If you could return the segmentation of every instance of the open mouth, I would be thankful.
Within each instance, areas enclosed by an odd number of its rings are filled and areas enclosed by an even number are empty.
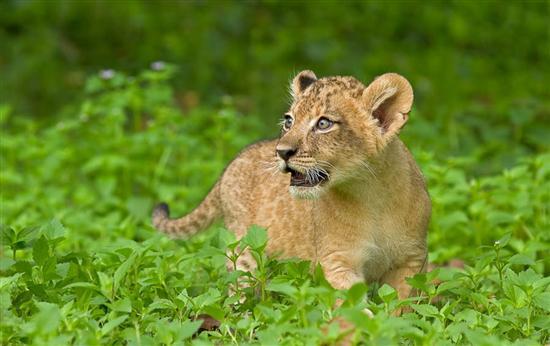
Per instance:
[[[325,182],[329,179],[327,172],[319,170],[312,170],[307,174],[301,173],[289,167],[286,167],[287,172],[291,173],[290,186],[307,187],[313,187],[321,184]]]

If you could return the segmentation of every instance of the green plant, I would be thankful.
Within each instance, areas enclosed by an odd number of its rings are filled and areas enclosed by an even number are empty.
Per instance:
[[[368,344],[544,344],[549,342],[550,282],[550,262],[546,255],[550,240],[547,202],[550,198],[550,156],[544,153],[521,157],[515,166],[493,175],[477,175],[477,155],[441,160],[413,145],[428,182],[435,209],[429,235],[430,261],[443,265],[438,269],[409,279],[421,295],[399,302],[392,287],[359,284],[346,291],[336,291],[326,282],[320,268],[296,259],[278,260],[265,255],[266,232],[254,226],[241,241],[218,225],[192,239],[174,242],[156,233],[149,225],[149,212],[157,200],[172,202],[179,214],[190,210],[202,199],[228,161],[244,146],[259,137],[261,125],[250,116],[244,116],[228,104],[221,108],[199,107],[183,112],[173,104],[169,81],[175,68],[169,65],[159,70],[148,70],[134,77],[117,72],[92,77],[87,84],[87,100],[52,123],[41,123],[17,116],[8,106],[0,107],[2,138],[0,142],[1,231],[0,288],[1,339],[3,344],[81,345],[120,344],[152,345],[159,344],[330,344],[345,337],[333,320],[340,316],[357,325],[351,336],[354,342]],[[259,267],[254,272],[228,271],[225,265],[227,258],[234,262],[244,249],[250,250]],[[219,330],[198,333],[203,313],[220,320]],[[443,263],[458,257],[467,263],[464,269],[446,268]],[[407,311],[400,317],[391,316],[398,307]],[[370,320],[363,312],[366,307],[376,315]],[[234,286],[243,280],[249,284],[244,287]],[[335,309],[337,299],[345,301]]]

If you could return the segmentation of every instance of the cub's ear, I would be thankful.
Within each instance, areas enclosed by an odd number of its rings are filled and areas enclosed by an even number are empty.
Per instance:
[[[317,81],[317,78],[313,71],[309,70],[303,70],[299,74],[295,76],[291,83],[290,87],[292,95],[295,98],[305,91],[310,85]]]
[[[369,113],[378,120],[382,133],[386,137],[390,137],[396,134],[404,125],[408,119],[408,115],[411,109],[413,101],[413,90],[409,82],[405,78],[398,74],[392,73],[388,73],[376,78],[365,90],[362,97]]]

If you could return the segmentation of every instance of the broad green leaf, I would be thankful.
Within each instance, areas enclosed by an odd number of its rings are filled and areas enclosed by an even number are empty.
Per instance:
[[[266,230],[257,226],[251,226],[246,235],[243,237],[242,242],[249,246],[253,249],[258,250],[262,249],[266,246],[267,242],[267,234]]]
[[[437,316],[439,315],[439,311],[435,306],[426,304],[414,304],[410,305],[415,311],[421,315],[426,316]]]
[[[518,275],[518,279],[516,283],[518,285],[522,287],[528,287],[532,286],[535,282],[541,279],[541,275],[535,272],[533,269],[529,268],[528,270],[520,272]]]
[[[193,321],[188,320],[183,322],[180,329],[179,330],[179,334],[180,340],[185,340],[191,337],[194,333],[198,331],[199,327],[203,324],[201,320]]]
[[[131,301],[129,297],[126,297],[122,299],[115,302],[111,305],[112,310],[114,311],[127,313],[131,313],[132,311],[132,305]]]
[[[548,312],[550,312],[550,292],[543,292],[534,297],[534,304]]]
[[[298,289],[291,284],[291,282],[285,282],[281,280],[277,280],[276,282],[275,280],[267,284],[266,290],[274,292],[282,293],[291,297],[295,296],[298,290]]]
[[[28,241],[34,238],[34,237],[39,230],[41,228],[37,227],[26,227],[19,231],[17,235],[17,239],[21,241]]]
[[[201,248],[199,253],[197,254],[198,256],[209,257],[214,257],[212,256],[221,257],[225,257],[226,255],[225,251],[221,249],[214,247],[210,246],[206,246],[202,248]]]
[[[11,246],[16,240],[16,235],[14,230],[10,227],[4,224],[0,225],[0,245],[5,246]]]
[[[534,326],[539,328],[542,330],[550,330],[550,319],[547,314],[546,314],[539,316],[534,319],[533,324]]]
[[[34,242],[33,249],[33,259],[38,265],[42,265],[50,258],[49,249],[49,244],[47,239],[43,236],[42,235],[39,239]]]
[[[502,248],[506,246],[509,242],[511,238],[511,234],[509,233],[500,238],[499,240],[495,241],[495,246]]]
[[[223,309],[216,305],[210,305],[202,308],[203,311],[207,314],[211,316],[215,319],[219,321],[223,321],[224,319],[225,313]]]
[[[478,320],[479,312],[476,311],[472,309],[466,308],[468,309],[464,309],[456,314],[455,316],[455,320],[458,321],[464,321],[469,325],[473,325],[477,324]]]
[[[55,332],[59,326],[61,322],[61,315],[59,307],[57,305],[45,302],[38,302],[36,304],[39,310],[39,312],[31,317],[31,318],[23,327],[23,329],[28,331],[31,333],[35,333],[39,335],[47,335],[51,334]]]
[[[16,263],[12,258],[6,257],[0,257],[0,271],[6,271]]]
[[[419,289],[423,291],[427,291],[428,288],[426,274],[422,273],[418,274],[417,274],[410,278],[406,278],[406,281],[414,288],[415,288]]]
[[[339,309],[340,314],[346,319],[344,320],[346,320],[351,322],[357,326],[364,326],[365,324],[369,322],[370,318],[363,310],[357,307],[343,307]]]
[[[508,262],[512,264],[523,265],[534,265],[536,264],[534,260],[522,254],[516,254],[509,259]]]
[[[395,289],[387,284],[385,284],[379,288],[378,293],[379,297],[386,303],[388,303],[392,300],[396,299],[397,297],[397,293]]]
[[[511,214],[507,212],[497,211],[489,211],[487,214],[487,218],[491,225],[499,225],[511,223],[514,221],[513,215],[509,215]]]
[[[192,299],[197,306],[201,307],[211,305],[215,303],[220,301],[222,297],[220,291],[214,288],[209,288],[208,291]]]
[[[10,288],[10,286],[18,280],[23,274],[22,273],[18,273],[8,277],[0,277],[0,290],[2,290],[5,288]]]
[[[65,233],[65,229],[63,225],[61,224],[59,220],[55,219],[53,219],[47,224],[41,228],[42,233],[48,240],[52,240],[64,237]]]
[[[462,283],[460,281],[456,280],[454,281],[447,281],[443,282],[437,286],[437,294],[440,294],[446,291],[451,290],[455,288],[463,286],[462,285]]]
[[[157,299],[147,307],[149,311],[152,311],[156,309],[177,309],[177,306],[171,301],[167,299]]]
[[[237,241],[234,233],[229,231],[224,228],[220,228],[218,231],[218,239],[219,247],[223,249],[227,247],[230,249],[234,248],[238,243],[238,241]]]
[[[115,328],[128,319],[128,315],[122,315],[104,324],[101,329],[101,335],[106,335],[112,331]]]
[[[536,281],[533,285],[534,288],[538,288],[545,287],[549,285],[550,285],[550,276],[549,276],[542,278]]]

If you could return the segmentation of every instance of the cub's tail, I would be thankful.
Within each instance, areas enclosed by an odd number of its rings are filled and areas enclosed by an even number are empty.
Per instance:
[[[162,203],[156,206],[152,214],[152,223],[156,229],[165,233],[174,238],[186,238],[191,236],[206,228],[222,215],[219,193],[219,183],[217,183],[198,207],[188,214],[180,218],[174,219],[169,219],[169,208],[166,203]]]

